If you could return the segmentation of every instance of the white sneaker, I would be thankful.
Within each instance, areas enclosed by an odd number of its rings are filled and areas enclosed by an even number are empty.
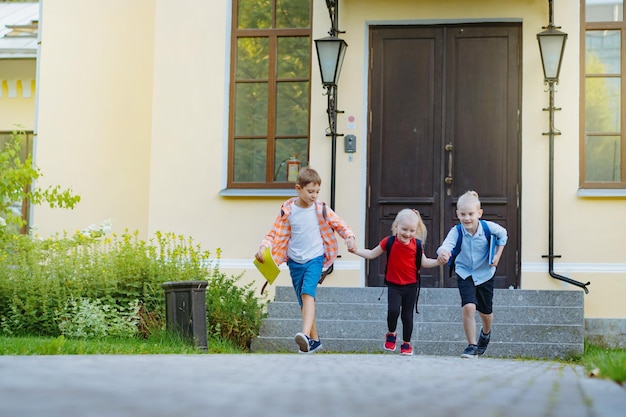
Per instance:
[[[310,342],[310,338],[302,332],[298,332],[295,336],[295,341],[298,345],[300,349],[300,351],[304,353],[308,353],[309,352]]]

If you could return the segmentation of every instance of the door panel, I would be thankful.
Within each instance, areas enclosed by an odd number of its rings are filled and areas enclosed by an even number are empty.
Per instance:
[[[368,247],[375,247],[382,238],[390,234],[390,227],[398,211],[406,207],[419,210],[431,236],[439,236],[439,223],[433,221],[433,214],[439,210],[441,170],[439,143],[441,139],[441,89],[443,41],[441,30],[417,28],[380,28],[372,31],[373,57],[371,99],[372,114],[369,156],[369,176],[371,204],[368,210]],[[383,285],[385,259],[370,261],[369,286]],[[422,271],[423,286],[432,286],[435,269],[426,269]],[[427,240],[425,250],[432,256],[436,247]]]
[[[517,272],[518,233],[519,145],[518,118],[520,81],[519,68],[519,25],[513,24],[401,27],[374,27],[371,31],[371,51],[372,59],[370,93],[369,183],[367,231],[367,247],[373,247],[390,232],[391,223],[399,210],[406,207],[419,210],[428,230],[428,237],[424,246],[427,256],[434,257],[436,248],[456,222],[455,207],[458,196],[470,189],[479,192],[484,210],[483,219],[496,221],[508,229],[509,241],[496,275],[496,288],[519,287]],[[426,287],[455,287],[456,281],[448,277],[447,267],[422,270],[422,285]],[[367,281],[369,286],[382,285],[386,260],[382,257],[369,262]]]

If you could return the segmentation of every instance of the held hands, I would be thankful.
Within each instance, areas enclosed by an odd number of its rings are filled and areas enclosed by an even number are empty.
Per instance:
[[[445,264],[449,261],[451,254],[449,251],[445,250],[442,249],[437,258],[437,260],[440,265],[444,265]]]
[[[355,237],[353,236],[351,236],[346,239],[345,240],[347,247],[347,248],[349,252],[352,252],[357,249],[356,248]]]
[[[440,265],[444,265],[445,264],[449,261],[451,254],[451,253],[445,250],[442,250],[439,255],[438,254],[437,260]],[[498,267],[497,266],[499,262],[500,257],[501,253],[496,253],[494,256],[493,262],[489,265]]]
[[[356,238],[352,237],[348,239],[346,239],[347,248],[350,253],[357,254],[358,249],[356,243],[355,239]]]

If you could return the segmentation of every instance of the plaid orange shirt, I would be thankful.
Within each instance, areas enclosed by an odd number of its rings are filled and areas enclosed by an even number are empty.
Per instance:
[[[351,229],[340,216],[339,216],[323,202],[316,201],[316,212],[318,217],[324,248],[324,267],[326,268],[332,265],[338,254],[338,242],[334,232],[337,232],[344,240],[355,236]],[[274,221],[272,229],[265,237],[261,244],[271,248],[272,257],[278,266],[288,259],[287,250],[291,234],[291,227],[289,219],[291,207],[296,201],[298,197],[294,197],[284,202],[281,207],[281,211]],[[324,219],[324,209],[326,212],[326,219]]]

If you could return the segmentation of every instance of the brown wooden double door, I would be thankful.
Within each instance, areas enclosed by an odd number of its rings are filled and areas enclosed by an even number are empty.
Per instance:
[[[371,48],[368,159],[367,247],[374,247],[389,233],[394,217],[401,208],[419,209],[428,230],[425,250],[428,257],[436,257],[435,251],[451,227],[457,223],[455,208],[458,197],[469,189],[479,193],[484,211],[483,219],[496,221],[508,229],[509,240],[496,274],[496,288],[519,287],[519,259],[520,139],[520,53],[521,25],[507,23],[395,27],[373,26],[370,31]],[[454,287],[457,283],[449,276],[447,266],[421,270],[422,287]],[[382,286],[386,259],[384,255],[368,263],[367,286]]]

